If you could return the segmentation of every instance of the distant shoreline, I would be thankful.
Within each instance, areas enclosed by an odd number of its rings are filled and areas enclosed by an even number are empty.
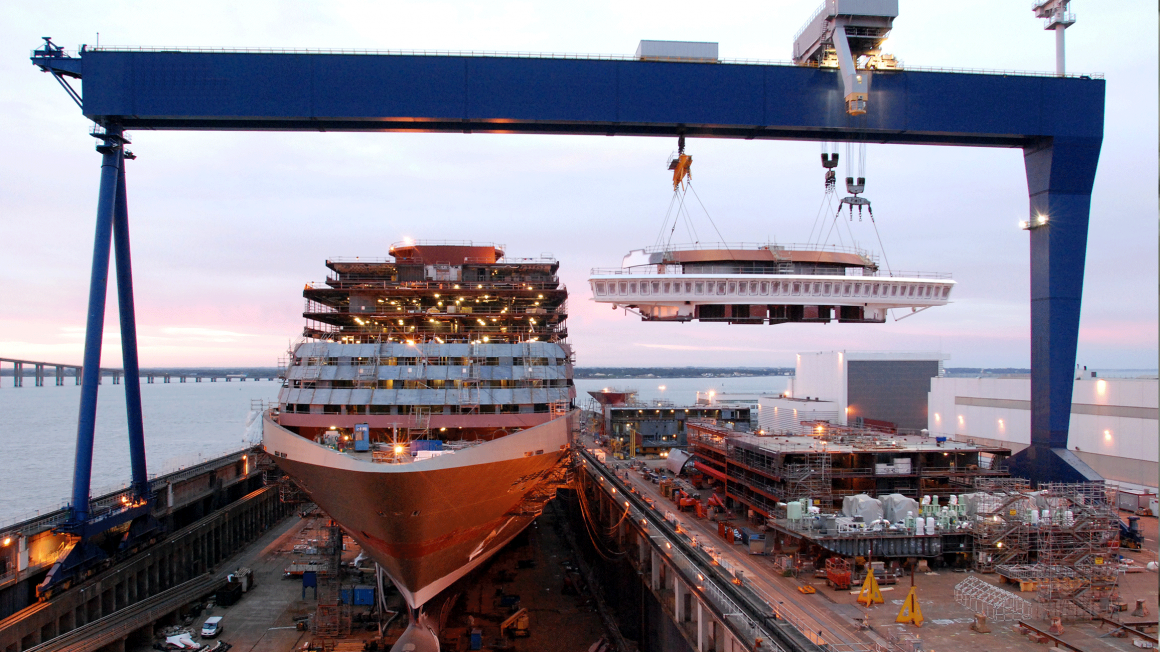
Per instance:
[[[660,378],[725,378],[748,377],[793,376],[795,371],[794,367],[575,367],[574,379],[637,379]],[[155,367],[141,369],[142,375],[151,374],[155,376],[170,375],[192,377],[200,375],[221,377],[225,375],[244,376],[254,378],[266,378],[279,375],[284,369],[277,367]],[[946,377],[1010,377],[1029,376],[1030,368],[1005,367],[979,368],[975,367],[948,367],[944,369]],[[1114,372],[1117,378],[1127,374],[1142,375],[1157,375],[1157,369],[1094,369],[1099,374]],[[5,365],[0,370],[0,377],[12,377],[15,373],[11,366]],[[24,378],[32,377],[35,373],[33,365],[24,365]],[[69,378],[73,375],[70,368],[66,373]],[[46,369],[46,376],[55,374]]]

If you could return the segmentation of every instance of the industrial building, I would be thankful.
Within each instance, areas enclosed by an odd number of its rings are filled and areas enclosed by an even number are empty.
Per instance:
[[[640,455],[666,455],[671,448],[687,446],[687,424],[693,421],[705,421],[729,428],[748,429],[750,421],[750,410],[746,407],[730,407],[703,405],[678,406],[668,401],[655,401],[648,403],[641,401],[636,391],[631,389],[611,389],[589,393],[596,402],[601,416],[596,423],[595,433],[602,438],[607,438],[612,453],[621,458],[631,458]]]
[[[1157,456],[1160,437],[1158,399],[1160,384],[1156,378],[1099,378],[1090,373],[1074,381],[1068,445],[1072,452],[1107,480],[1131,488],[1148,488],[1155,494],[1160,473]],[[1030,445],[1031,383],[1030,378],[934,378],[930,383],[928,428],[931,433],[943,434],[956,440],[1008,447],[1017,453]]]
[[[797,354],[795,375],[787,392],[782,397],[762,397],[759,402],[759,429],[770,432],[799,434],[798,424],[803,421],[825,420],[840,425],[861,426],[917,432],[927,427],[927,400],[931,379],[943,375],[943,361],[950,357],[943,353],[834,351]]]

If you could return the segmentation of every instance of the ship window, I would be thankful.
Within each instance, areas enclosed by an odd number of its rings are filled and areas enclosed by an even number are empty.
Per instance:
[[[873,296],[877,296],[879,292],[879,287],[881,287],[877,284],[874,284],[873,287],[872,292]]]
[[[950,286],[944,286],[942,296],[944,299],[948,297],[950,289]]]
[[[652,282],[651,285],[653,294],[658,294],[660,291],[660,283],[658,282]]]
[[[771,294],[776,295],[780,293],[781,289],[781,282],[772,282],[771,285]]]
[[[629,293],[632,294],[637,294],[638,291],[636,282],[630,282],[629,285]]]
[[[605,292],[605,288],[604,283],[597,283],[595,284],[596,288],[596,293],[599,294],[604,294]]]
[[[627,283],[625,282],[620,282],[619,285],[619,293],[623,295],[627,293]]]
[[[726,282],[717,282],[717,295],[724,295],[726,288]]]
[[[649,284],[646,282],[642,282],[640,285],[640,293],[643,294],[648,294],[649,292]]]
[[[829,295],[831,291],[831,283],[825,283],[824,285],[823,292],[825,295]]]
[[[891,296],[896,296],[898,292],[898,286],[896,285],[892,285],[891,288]]]
[[[851,292],[851,284],[845,284],[843,290],[843,295],[846,296],[850,296]]]
[[[925,296],[929,298],[931,295],[932,286],[926,286],[926,291]]]
[[[854,286],[853,293],[856,297],[860,293],[862,288],[862,284],[858,283],[855,283]]]
[[[815,295],[820,293],[820,288],[821,284],[819,283],[814,283],[813,286],[813,292]]]
[[[769,288],[769,282],[760,282],[760,293],[763,295],[768,294]]]
[[[747,290],[747,283],[743,282],[738,285],[738,293],[744,295],[742,294],[746,294]]]
[[[915,291],[915,286],[911,285],[909,288],[908,296],[913,296]]]
[[[737,284],[732,282],[728,283],[728,294],[735,294],[737,291]],[[720,283],[719,285],[719,292],[720,290]]]
[[[793,288],[792,294],[796,295],[800,294],[801,288],[801,283],[793,283]]]
[[[671,285],[673,285],[669,282],[665,282],[663,285],[663,292],[668,295],[671,291]]]
[[[750,283],[750,287],[749,289],[751,294],[757,294],[758,292],[758,282],[754,281]]]
[[[699,295],[704,294],[704,284],[701,282],[695,282],[695,293]]]

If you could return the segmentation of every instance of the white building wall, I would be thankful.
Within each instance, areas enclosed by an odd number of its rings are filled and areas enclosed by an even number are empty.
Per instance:
[[[1158,483],[1160,447],[1160,422],[1156,417],[1160,396],[1160,383],[1155,379],[1084,379],[1075,381],[1068,447],[1108,480],[1154,488]],[[1030,445],[1030,379],[1012,379],[938,378],[933,380],[929,400],[928,428],[931,432],[961,438],[967,437],[1008,445],[1016,452]],[[1108,406],[1120,414],[1092,414],[1102,406]]]
[[[790,387],[790,396],[797,398],[819,398],[833,403],[838,419],[837,423],[846,424],[845,416],[847,405],[846,359],[847,355],[845,351],[799,353],[796,359],[795,376]]]
[[[839,415],[834,403],[829,401],[807,401],[776,397],[763,397],[759,400],[758,413],[758,428],[768,434],[785,433],[802,434],[805,430],[801,425],[801,421],[815,421],[820,420],[836,423]]]
[[[838,424],[847,425],[849,401],[848,390],[848,361],[916,361],[931,360],[944,361],[950,359],[948,354],[934,352],[862,351],[832,351],[824,352],[798,353],[796,360],[795,376],[790,384],[789,395],[796,398],[811,397],[833,402],[838,415]]]

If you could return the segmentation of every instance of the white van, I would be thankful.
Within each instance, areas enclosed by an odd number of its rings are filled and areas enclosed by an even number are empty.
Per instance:
[[[218,616],[214,616],[207,619],[204,623],[201,630],[201,637],[206,638],[212,638],[218,636],[223,629],[221,623],[222,617]]]

